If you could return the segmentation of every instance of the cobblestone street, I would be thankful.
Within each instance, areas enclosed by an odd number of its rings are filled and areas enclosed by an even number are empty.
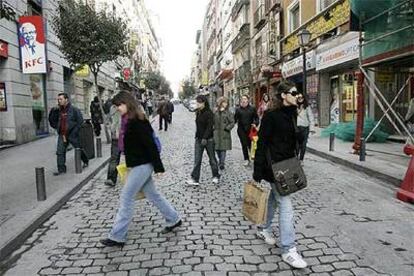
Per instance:
[[[32,275],[102,275],[124,276],[133,275],[306,275],[333,275],[337,276],[356,275],[390,275],[409,276],[414,274],[414,206],[396,200],[394,191],[373,178],[312,155],[307,155],[305,165],[310,187],[292,196],[295,210],[298,248],[310,266],[303,270],[293,270],[281,260],[279,247],[267,245],[256,237],[256,228],[241,215],[243,184],[251,179],[252,169],[242,166],[242,154],[236,133],[233,130],[233,150],[228,153],[227,165],[219,185],[211,184],[211,173],[206,155],[203,162],[201,183],[199,187],[189,187],[184,184],[191,172],[193,160],[194,114],[190,113],[181,106],[177,107],[170,130],[158,134],[163,144],[162,156],[167,172],[156,180],[156,185],[179,211],[183,218],[183,225],[172,233],[164,235],[160,233],[164,222],[159,212],[145,200],[137,202],[135,216],[128,233],[128,243],[122,248],[104,248],[98,241],[108,235],[118,205],[119,187],[113,188],[105,186],[106,169],[101,172],[48,221],[34,233],[32,237],[2,265],[2,274],[15,276]],[[277,217],[275,217],[273,233],[278,238]]]

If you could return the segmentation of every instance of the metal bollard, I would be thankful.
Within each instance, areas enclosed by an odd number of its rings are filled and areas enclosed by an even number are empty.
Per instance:
[[[75,170],[76,174],[78,174],[82,173],[81,155],[81,149],[79,148],[75,148]]]
[[[360,161],[365,161],[366,159],[366,142],[364,138],[361,138],[360,143],[359,160]]]
[[[97,158],[103,157],[102,156],[102,143],[101,138],[96,138],[96,142]]]
[[[44,167],[36,167],[35,169],[36,181],[37,199],[38,201],[42,201],[46,200],[46,195],[45,178]]]
[[[336,133],[330,133],[329,140],[329,151],[334,151],[335,134]]]

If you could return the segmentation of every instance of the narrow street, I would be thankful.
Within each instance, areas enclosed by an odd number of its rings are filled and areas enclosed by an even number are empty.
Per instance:
[[[211,173],[206,155],[203,162],[201,183],[200,187],[188,187],[185,183],[191,172],[193,160],[194,115],[181,106],[177,106],[170,130],[158,134],[163,144],[162,156],[167,172],[156,180],[156,185],[179,211],[183,218],[183,225],[174,232],[166,235],[160,233],[164,221],[159,212],[145,200],[137,201],[136,214],[129,230],[127,245],[122,248],[105,248],[98,242],[109,233],[117,208],[120,187],[112,188],[105,186],[106,167],[48,221],[18,250],[1,266],[1,274],[13,276],[34,275],[197,275],[331,275],[339,276],[352,275],[384,275],[407,276],[414,275],[414,206],[396,200],[394,191],[373,178],[309,154],[304,162],[310,186],[292,197],[295,210],[298,248],[310,266],[305,270],[293,270],[281,260],[279,248],[267,245],[255,236],[256,228],[241,215],[243,185],[251,179],[252,169],[242,166],[242,154],[235,129],[233,133],[233,150],[228,153],[227,166],[218,185],[211,184]],[[273,234],[278,237],[277,220],[275,216]]]

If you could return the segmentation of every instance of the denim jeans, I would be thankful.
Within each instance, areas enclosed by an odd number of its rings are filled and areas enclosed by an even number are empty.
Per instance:
[[[120,205],[111,231],[109,235],[109,239],[119,242],[125,242],[127,234],[128,227],[133,218],[136,194],[140,191],[144,192],[145,196],[151,203],[157,207],[166,221],[167,226],[172,226],[180,220],[180,217],[177,211],[171,205],[157,190],[152,179],[153,167],[151,164],[146,164],[134,167],[133,167],[128,174],[127,181],[121,192],[120,201]]]
[[[218,170],[217,160],[216,159],[214,149],[214,141],[212,138],[207,140],[207,145],[205,146],[201,145],[201,139],[196,138],[195,141],[195,154],[194,167],[190,177],[192,177],[194,181],[199,182],[200,177],[200,173],[204,149],[206,149],[208,155],[213,177],[220,177]]]
[[[223,166],[224,168],[226,156],[226,151],[224,150],[218,150],[216,151],[219,163],[219,166]]]
[[[63,136],[59,134],[57,145],[57,152],[56,150],[57,158],[57,167],[59,172],[66,172],[66,167],[65,162],[66,164],[66,155],[67,147],[69,143],[73,146],[74,149],[79,148],[81,148],[80,143],[79,141],[68,140],[66,143],[63,140]],[[89,161],[84,150],[82,148],[81,151],[81,159],[86,165]]]
[[[259,226],[259,229],[264,231],[271,232],[271,227],[272,221],[274,217],[276,209],[276,200],[279,208],[279,231],[280,241],[282,249],[282,253],[286,253],[290,249],[296,246],[295,242],[296,238],[294,226],[294,214],[290,196],[281,196],[276,192],[272,189],[269,196],[268,205],[267,216],[267,220],[266,224]]]
[[[120,161],[121,153],[119,152],[118,145],[118,139],[112,139],[111,144],[111,155],[108,167],[107,178],[108,180],[112,180],[114,184],[117,182],[117,177],[118,173],[116,167],[119,165]]]

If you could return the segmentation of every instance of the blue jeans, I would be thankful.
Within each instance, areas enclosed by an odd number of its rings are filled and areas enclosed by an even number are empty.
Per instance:
[[[128,174],[127,181],[121,192],[120,201],[120,205],[111,231],[109,235],[109,239],[119,242],[125,242],[127,234],[128,227],[132,219],[134,213],[135,199],[136,194],[141,190],[144,192],[145,196],[150,202],[157,207],[165,219],[168,226],[172,226],[180,220],[180,217],[178,213],[164,197],[157,191],[152,178],[153,168],[152,164],[146,164],[134,167],[133,167]]]
[[[276,192],[272,189],[269,196],[268,205],[267,216],[267,220],[266,224],[259,226],[259,229],[264,231],[271,232],[271,226],[273,218],[275,214],[276,208],[276,200],[279,207],[279,229],[280,241],[282,249],[282,253],[287,253],[289,249],[296,247],[295,239],[296,240],[294,225],[294,214],[290,196],[281,196]]]
[[[219,166],[223,166],[223,167],[225,166],[226,152],[225,150],[218,150],[216,151],[219,163]]]
[[[218,170],[217,160],[216,159],[214,149],[214,141],[212,138],[207,140],[207,145],[203,146],[201,143],[201,139],[196,138],[195,141],[195,146],[194,167],[191,176],[194,181],[199,182],[200,178],[200,174],[204,150],[206,150],[209,158],[210,167],[211,167],[213,177],[217,177],[218,179],[220,176]]]

